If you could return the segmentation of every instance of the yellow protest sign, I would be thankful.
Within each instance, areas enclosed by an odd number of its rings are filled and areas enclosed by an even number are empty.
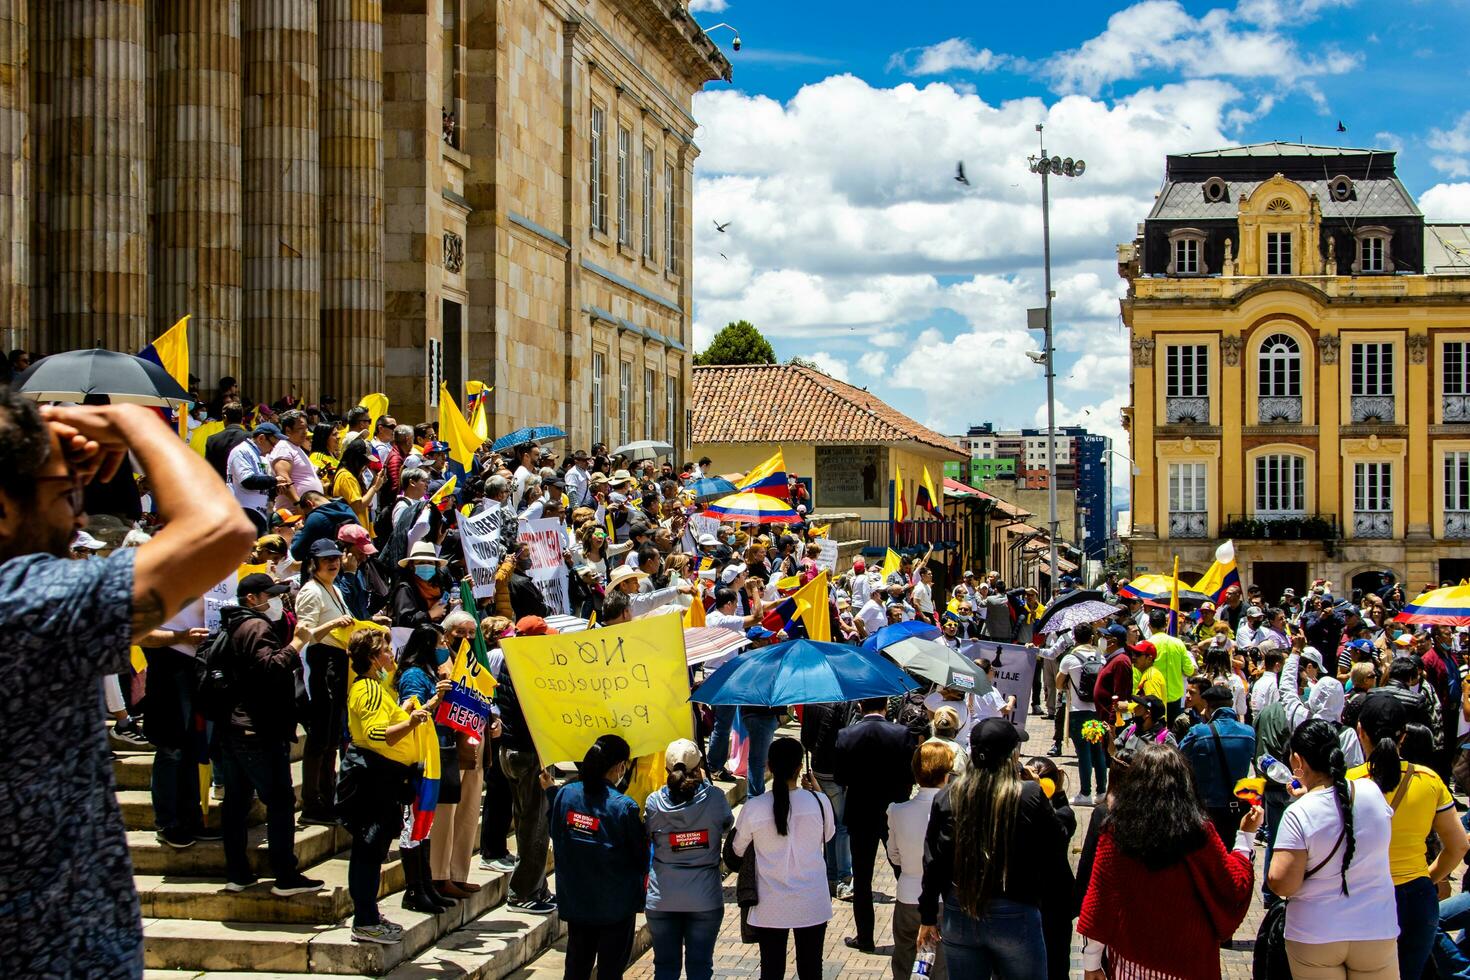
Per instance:
[[[601,734],[618,734],[629,743],[633,757],[662,753],[673,739],[693,737],[692,713],[688,700],[690,691],[680,616],[656,616],[620,625],[565,634],[506,638],[501,644],[520,705],[543,765],[580,759]]]
[[[358,630],[367,629],[380,631],[386,633],[390,632],[388,627],[372,621],[360,620],[355,619],[351,625],[335,629],[330,632],[330,636],[339,642],[343,648],[347,647],[352,637]]]

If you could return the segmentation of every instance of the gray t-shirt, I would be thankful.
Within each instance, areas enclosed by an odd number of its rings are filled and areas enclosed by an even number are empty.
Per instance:
[[[723,907],[723,893],[719,864],[723,836],[733,827],[734,817],[724,792],[715,785],[707,783],[699,787],[692,799],[681,805],[672,802],[667,786],[650,794],[646,802],[645,826],[653,847],[653,859],[648,882],[646,907],[648,911],[691,912],[706,911]]]
[[[11,701],[28,709],[32,719],[11,727],[6,777],[0,781],[0,933],[8,938],[0,949],[0,969],[12,977],[134,977],[142,975],[142,927],[105,730],[101,677],[128,669],[135,551],[127,548],[102,559],[75,561],[37,554],[17,557],[0,565],[0,619]]]

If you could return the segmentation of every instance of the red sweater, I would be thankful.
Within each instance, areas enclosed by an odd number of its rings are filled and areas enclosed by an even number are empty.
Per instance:
[[[1110,829],[1101,833],[1077,928],[1079,933],[1106,945],[1117,956],[1151,970],[1192,980],[1220,980],[1219,943],[1231,938],[1245,916],[1253,896],[1254,874],[1250,856],[1226,850],[1212,825],[1205,824],[1206,843],[1171,866],[1154,871],[1118,850]]]
[[[1109,725],[1113,723],[1116,702],[1132,700],[1133,686],[1132,660],[1126,652],[1119,651],[1112,655],[1098,674],[1095,687],[1095,705],[1099,718]]]

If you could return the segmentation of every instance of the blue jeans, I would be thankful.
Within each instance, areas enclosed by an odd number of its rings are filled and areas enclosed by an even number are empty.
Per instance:
[[[831,802],[837,831],[824,847],[824,855],[829,885],[852,878],[852,862],[850,841],[844,819],[846,788],[836,784],[832,777],[817,775],[816,779],[821,789]]]
[[[1399,974],[1401,978],[1420,978],[1430,958],[1439,929],[1439,905],[1435,886],[1427,875],[1394,887],[1399,928],[1398,947]]]
[[[774,739],[778,725],[779,717],[775,715],[746,716],[743,720],[749,736],[747,778],[747,791],[750,798],[762,795],[765,791],[766,766],[770,747]]]
[[[969,916],[950,895],[945,895],[941,930],[945,958],[949,975],[977,980],[1047,980],[1047,960],[1039,908],[998,898],[991,900],[985,914],[979,919]]]
[[[219,739],[219,771],[223,777],[225,792],[221,810],[221,825],[228,877],[230,882],[243,883],[253,880],[247,853],[247,818],[252,799],[258,796],[266,809],[269,857],[273,876],[278,880],[292,877],[298,869],[294,852],[295,796],[291,773],[290,744],[285,738],[273,738],[227,730]]]
[[[1439,927],[1432,955],[1441,980],[1470,980],[1470,936],[1464,936],[1457,942],[1451,937],[1451,933],[1470,928],[1470,893],[1461,892],[1439,903]]]
[[[1292,800],[1284,788],[1273,782],[1268,782],[1263,797],[1267,840],[1263,868],[1269,868],[1274,852],[1274,843],[1284,811]],[[1281,900],[1270,891],[1266,879],[1266,875],[1262,875],[1261,888],[1263,907],[1269,908]]]
[[[1085,722],[1098,719],[1096,712],[1087,710],[1069,710],[1067,723],[1069,736],[1078,759],[1080,790],[1081,795],[1091,795],[1093,776],[1096,772],[1098,796],[1105,794],[1107,787],[1107,758],[1103,742],[1090,743],[1082,736],[1082,727]]]
[[[706,758],[708,769],[712,772],[721,769],[729,759],[729,742],[730,734],[738,709],[735,705],[717,705],[711,707],[715,719],[709,740]]]
[[[681,959],[685,978],[689,980],[710,980],[713,972],[713,954],[723,917],[723,906],[711,910],[694,912],[667,912],[648,909],[646,916],[652,940],[655,980],[679,980],[681,969]]]

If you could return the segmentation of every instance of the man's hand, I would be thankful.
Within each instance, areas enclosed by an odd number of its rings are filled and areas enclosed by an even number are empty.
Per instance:
[[[66,461],[85,483],[95,479],[108,480],[114,476],[129,451],[125,431],[131,427],[146,424],[161,425],[160,419],[147,409],[136,405],[117,405],[95,406],[69,405],[65,406],[43,406],[40,410],[42,416],[57,435]]]
[[[935,946],[941,941],[942,937],[938,925],[920,925],[916,941],[916,948],[922,949],[928,946]]]

